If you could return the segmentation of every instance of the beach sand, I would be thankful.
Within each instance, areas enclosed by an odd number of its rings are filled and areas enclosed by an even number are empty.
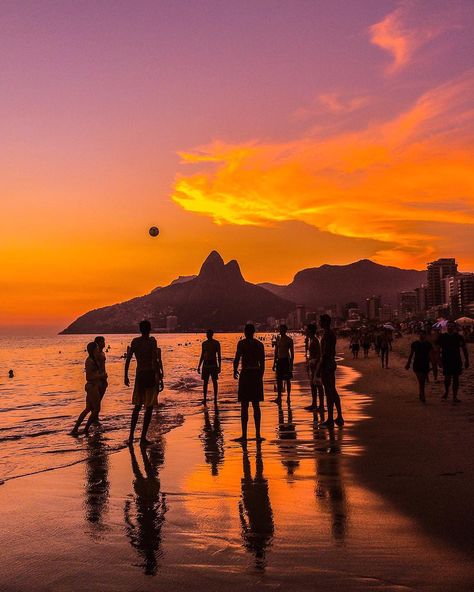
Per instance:
[[[473,590],[474,570],[470,556],[472,528],[472,426],[469,421],[474,402],[467,394],[459,407],[442,404],[434,393],[425,408],[417,400],[414,379],[393,355],[393,369],[379,370],[376,359],[344,362],[337,372],[348,424],[342,429],[319,431],[315,417],[302,408],[310,402],[303,367],[297,368],[301,382],[294,385],[291,407],[271,404],[272,382],[267,382],[262,431],[267,438],[259,450],[252,440],[246,450],[230,440],[239,434],[239,416],[234,393],[222,393],[217,417],[212,404],[208,409],[189,412],[180,426],[163,435],[155,432],[156,444],[143,453],[139,447],[105,455],[101,434],[90,439],[88,460],[69,467],[9,481],[0,487],[1,548],[0,587],[1,591],[66,591],[231,590],[254,589],[317,590]]]

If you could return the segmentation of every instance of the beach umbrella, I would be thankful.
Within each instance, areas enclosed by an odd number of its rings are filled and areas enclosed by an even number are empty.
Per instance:
[[[442,319],[438,321],[433,325],[433,328],[440,329],[445,329],[448,323],[448,320],[444,319]]]
[[[395,327],[394,327],[389,323],[385,323],[383,326],[383,328],[388,330],[395,331]]]
[[[474,325],[474,319],[467,317],[462,317],[454,321],[459,325],[463,326],[470,325]]]

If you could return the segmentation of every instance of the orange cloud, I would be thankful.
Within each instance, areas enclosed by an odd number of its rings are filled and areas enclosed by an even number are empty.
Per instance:
[[[456,225],[474,225],[474,154],[470,97],[474,88],[474,72],[425,93],[409,108],[390,120],[374,123],[357,131],[321,137],[307,136],[289,142],[232,144],[217,142],[193,152],[181,154],[183,163],[203,166],[197,173],[177,178],[172,199],[186,210],[210,216],[216,224],[251,225],[273,225],[282,221],[297,220],[337,235],[378,240],[387,245],[376,254],[379,261],[423,266],[428,259],[435,256],[440,243],[446,244],[445,231],[451,237],[452,255],[463,255],[456,252]],[[464,260],[472,259],[472,253],[465,253]]]
[[[393,60],[388,69],[388,73],[393,73],[405,66],[411,61],[416,51],[423,45],[450,27],[449,20],[450,13],[444,9],[440,10],[431,4],[417,0],[405,0],[398,3],[398,7],[381,21],[371,26],[369,30],[371,42],[391,54]]]

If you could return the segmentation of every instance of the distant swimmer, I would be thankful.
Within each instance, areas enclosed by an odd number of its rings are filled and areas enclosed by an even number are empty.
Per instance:
[[[79,428],[86,416],[90,413],[89,417],[84,430],[84,434],[88,434],[91,424],[98,421],[101,401],[100,392],[100,384],[105,379],[105,375],[101,371],[98,359],[98,347],[96,342],[90,342],[87,346],[88,357],[85,362],[85,366],[86,382],[85,386],[86,396],[86,406],[79,416],[71,433],[73,435],[77,435]]]
[[[102,401],[108,386],[107,376],[106,369],[106,356],[104,351],[105,349],[105,338],[102,336],[96,336],[94,340],[98,347],[97,358],[101,371],[105,378],[100,385],[100,396]]]
[[[209,379],[211,378],[213,384],[214,400],[215,404],[217,402],[218,392],[218,378],[221,371],[221,347],[219,342],[213,338],[214,332],[211,328],[206,331],[207,338],[202,344],[201,354],[197,370],[201,375],[203,382],[203,403],[207,404],[207,396]]]
[[[308,362],[308,368],[312,397],[312,404],[304,409],[311,411],[319,410],[322,415],[324,412],[324,390],[321,378],[316,374],[321,361],[321,347],[320,342],[317,336],[317,329],[315,324],[310,324],[307,328],[307,334],[308,344],[307,348]],[[319,407],[318,404],[318,394],[319,396]]]
[[[339,426],[345,425],[343,417],[340,397],[336,388],[336,348],[337,338],[335,333],[331,328],[331,317],[327,314],[320,315],[320,323],[323,330],[323,335],[321,341],[321,361],[317,370],[317,375],[321,378],[326,396],[328,413],[328,417],[326,421],[320,424],[323,427],[332,427],[335,423]],[[335,405],[337,412],[337,416],[335,421],[333,415]]]
[[[145,412],[140,442],[141,446],[151,443],[146,437],[153,411],[153,407],[158,405],[158,394],[163,388],[163,381],[164,375],[161,357],[161,352],[154,337],[150,335],[151,331],[151,323],[145,319],[138,324],[141,336],[133,339],[127,353],[124,375],[124,385],[130,386],[128,374],[131,358],[135,356],[137,364],[134,388],[132,398],[132,402],[134,406],[131,419],[130,433],[128,443],[133,444],[135,430],[141,408],[145,406]]]
[[[420,331],[418,340],[412,342],[409,357],[406,365],[406,369],[409,370],[413,359],[413,370],[415,373],[418,381],[419,389],[419,400],[424,403],[426,402],[425,393],[425,387],[430,369],[431,353],[434,346],[427,339],[426,331]]]
[[[469,369],[469,357],[465,339],[456,331],[457,325],[453,322],[448,322],[447,327],[447,332],[439,335],[437,343],[441,351],[441,361],[443,370],[445,391],[442,398],[446,400],[449,394],[449,390],[452,383],[453,399],[453,403],[458,403],[459,377],[462,373],[463,369],[463,364],[461,356],[461,351],[463,352],[465,369]]]
[[[264,400],[264,394],[263,379],[265,368],[265,353],[263,344],[258,340],[254,338],[255,328],[253,324],[247,324],[244,330],[245,338],[239,341],[236,352],[233,364],[234,374],[234,378],[239,380],[238,391],[238,400],[241,404],[241,419],[242,433],[241,437],[235,440],[245,443],[247,439],[248,409],[250,403],[252,403],[253,409],[257,443],[263,440],[260,430],[261,418],[260,402]],[[239,375],[239,364],[241,364],[241,370]]]
[[[294,349],[294,341],[287,334],[288,329],[286,325],[280,325],[279,334],[276,339],[274,350],[274,358],[273,369],[276,373],[277,387],[277,398],[273,401],[281,405],[283,385],[286,382],[287,394],[287,399],[290,400],[291,390],[291,382],[293,375]]]
[[[14,372],[11,368],[8,373],[9,378],[14,378]]]

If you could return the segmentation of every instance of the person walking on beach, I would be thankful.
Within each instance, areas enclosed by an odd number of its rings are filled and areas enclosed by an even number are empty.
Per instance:
[[[288,330],[286,325],[280,325],[279,332],[275,345],[273,369],[276,373],[277,387],[277,398],[273,401],[279,405],[281,404],[283,388],[283,383],[286,382],[287,394],[287,400],[289,400],[291,395],[291,381],[293,376],[294,346],[293,339],[286,334]]]
[[[406,365],[406,369],[409,370],[413,359],[413,371],[415,372],[419,386],[419,400],[424,403],[426,402],[425,393],[425,386],[428,376],[430,368],[431,354],[433,347],[431,343],[427,339],[426,331],[423,330],[419,332],[419,339],[412,342],[409,357]]]
[[[241,421],[242,433],[241,437],[235,440],[244,443],[247,441],[247,435],[248,413],[249,403],[252,403],[257,443],[263,441],[260,430],[261,418],[260,402],[264,400],[263,378],[265,369],[265,353],[263,343],[254,338],[255,328],[253,324],[246,324],[244,331],[245,338],[240,340],[238,344],[233,364],[234,374],[234,379],[239,379],[238,390],[238,400],[241,404]],[[241,370],[239,375],[239,365],[241,362]]]
[[[105,377],[101,382],[99,386],[100,394],[101,401],[102,401],[108,386],[106,367],[106,363],[105,346],[106,345],[104,336],[96,336],[94,340],[98,347],[96,356],[101,372]]]
[[[317,376],[317,371],[319,367],[321,359],[321,346],[317,334],[317,329],[315,324],[311,324],[307,326],[308,348],[308,365],[309,375],[312,397],[312,401],[311,405],[304,408],[309,411],[314,411],[318,409],[322,415],[324,412],[324,388],[320,376]],[[318,405],[318,394],[319,396],[319,408]]]
[[[331,328],[331,317],[327,314],[320,315],[320,323],[323,330],[323,335],[321,341],[321,360],[316,374],[321,378],[326,396],[328,415],[327,420],[320,424],[321,427],[331,427],[335,424],[342,427],[344,424],[340,397],[337,391],[335,375],[337,366],[335,358],[336,354],[336,346],[337,338],[334,332]],[[337,416],[335,420],[333,416],[334,412],[334,405],[337,411]]]
[[[453,399],[453,404],[458,403],[459,377],[463,370],[463,365],[461,357],[461,349],[464,356],[464,368],[469,369],[469,356],[465,340],[456,330],[456,324],[450,320],[447,325],[447,332],[440,335],[438,339],[438,344],[441,351],[441,359],[444,377],[444,381],[445,391],[442,398],[445,401],[448,397],[450,388],[452,383]]]
[[[438,342],[439,337],[440,333],[437,329],[433,329],[430,335],[429,340],[432,345],[432,348],[430,354],[431,369],[433,373],[434,382],[438,382],[438,368],[440,364],[440,348]]]
[[[105,374],[101,370],[98,359],[98,347],[96,342],[90,342],[87,346],[88,357],[85,362],[85,366],[86,382],[85,386],[86,396],[86,406],[79,416],[73,429],[70,435],[77,435],[80,426],[87,415],[90,414],[83,433],[88,434],[91,424],[97,422],[99,416],[101,399],[100,394],[100,386],[105,378]]]
[[[207,404],[207,397],[209,378],[211,378],[213,384],[214,402],[217,403],[218,391],[218,378],[221,371],[221,347],[219,342],[213,338],[214,332],[212,329],[208,329],[206,333],[207,338],[202,344],[201,354],[197,370],[201,375],[203,382],[203,404]]]
[[[357,333],[351,337],[350,344],[350,348],[352,352],[353,355],[353,359],[358,359],[358,357],[360,349],[360,342],[358,334]]]
[[[132,400],[134,407],[132,414],[128,445],[133,444],[135,430],[141,408],[145,406],[145,412],[140,442],[142,446],[150,443],[146,438],[153,411],[153,407],[158,405],[158,394],[163,388],[164,373],[161,358],[161,352],[154,337],[150,335],[151,331],[151,324],[147,319],[138,323],[141,336],[133,339],[127,352],[124,375],[124,383],[128,388],[130,384],[128,373],[131,360],[134,355],[137,363],[136,374]]]
[[[380,355],[382,366],[382,368],[388,368],[388,364],[390,347],[390,341],[391,343],[389,332],[387,329],[384,329],[380,336],[379,347]]]
[[[370,337],[369,333],[364,333],[362,337],[362,346],[364,354],[364,358],[368,358],[369,356],[369,352],[371,344]]]

